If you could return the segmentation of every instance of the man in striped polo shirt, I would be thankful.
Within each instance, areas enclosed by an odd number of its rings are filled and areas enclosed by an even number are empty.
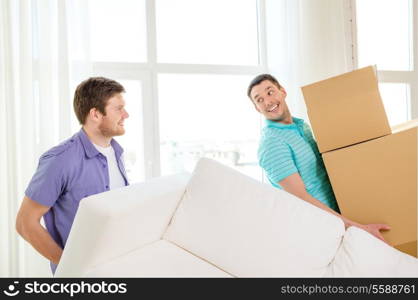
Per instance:
[[[390,229],[386,224],[373,224],[363,225],[352,221],[340,215],[338,207],[321,155],[318,150],[316,142],[313,138],[310,127],[301,119],[292,117],[285,101],[287,94],[285,90],[274,77],[268,74],[262,74],[253,79],[248,88],[247,95],[252,101],[256,110],[266,118],[266,125],[263,130],[258,152],[259,163],[266,173],[269,180],[274,187],[284,190],[308,202],[341,218],[346,228],[350,226],[358,226],[384,241],[380,231]]]

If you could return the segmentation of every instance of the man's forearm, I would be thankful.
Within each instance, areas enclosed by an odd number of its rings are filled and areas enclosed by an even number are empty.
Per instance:
[[[383,230],[388,230],[391,228],[385,224],[371,224],[363,225],[350,220],[336,212],[320,201],[312,196],[306,191],[305,186],[298,172],[286,177],[286,178],[279,182],[284,189],[288,192],[298,197],[303,200],[308,202],[338,217],[342,220],[344,224],[346,229],[351,226],[355,226],[360,228],[368,232],[386,243],[380,231]]]
[[[55,264],[58,264],[62,254],[63,250],[59,246],[53,239],[49,233],[39,223],[33,222],[35,223],[25,224],[20,232],[21,236],[27,241],[42,255],[46,258],[51,261]]]

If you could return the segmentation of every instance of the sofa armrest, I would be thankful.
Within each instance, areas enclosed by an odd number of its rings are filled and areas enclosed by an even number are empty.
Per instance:
[[[181,199],[190,176],[185,174],[163,177],[94,195],[81,200],[77,213],[62,256],[55,274],[56,277],[76,277],[83,276],[89,269],[109,260],[117,257],[160,239],[165,231]]]
[[[388,245],[367,232],[355,226],[351,226],[346,231],[341,245],[337,252],[324,277],[418,277],[418,259],[402,252]]]

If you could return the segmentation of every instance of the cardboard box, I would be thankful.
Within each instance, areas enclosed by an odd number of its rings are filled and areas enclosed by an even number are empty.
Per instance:
[[[352,220],[363,224],[376,223],[384,223],[391,226],[391,230],[383,233],[384,239],[401,251],[417,257],[417,223],[418,179],[417,175],[418,163],[418,120],[396,126],[393,134],[323,154],[323,159],[342,215]]]
[[[302,91],[305,101],[309,118],[318,146],[320,152],[322,153],[358,143],[390,134],[391,130],[378,89],[378,83],[374,66],[370,66],[302,87]]]

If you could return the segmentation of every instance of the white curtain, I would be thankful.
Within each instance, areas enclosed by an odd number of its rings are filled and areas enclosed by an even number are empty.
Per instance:
[[[305,105],[300,87],[324,79],[352,70],[351,35],[351,28],[348,19],[350,12],[349,5],[351,1],[345,0],[266,0],[267,45],[268,63],[271,71],[285,87],[288,93],[288,102],[292,114],[303,118],[308,121]]]
[[[26,188],[37,166],[38,159],[42,153],[62,140],[70,136],[77,126],[72,107],[72,95],[75,84],[89,75],[88,40],[86,21],[87,8],[86,1],[60,0],[0,0],[0,181],[0,276],[5,277],[13,276],[20,277],[51,276],[48,261],[40,256],[31,246],[18,236],[15,230],[15,218]]]

